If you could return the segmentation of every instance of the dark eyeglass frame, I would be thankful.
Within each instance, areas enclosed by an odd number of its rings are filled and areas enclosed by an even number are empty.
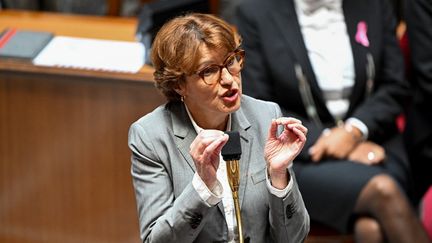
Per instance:
[[[242,70],[245,56],[245,51],[242,49],[238,48],[228,55],[225,59],[222,65],[214,64],[212,64],[201,69],[194,74],[196,74],[202,79],[205,84],[209,85],[213,85],[219,82],[220,81],[223,68],[226,68],[228,72],[232,75],[239,75],[237,74]],[[219,77],[214,80],[218,80],[215,82],[209,83],[205,81],[205,71],[213,67],[218,67],[219,69]],[[232,73],[230,71],[229,67],[226,66],[230,63],[228,63],[231,59],[233,57],[237,55],[239,54],[240,56],[242,61],[240,65],[240,69],[238,73]]]

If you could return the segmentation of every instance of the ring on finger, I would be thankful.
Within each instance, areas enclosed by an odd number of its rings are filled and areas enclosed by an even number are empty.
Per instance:
[[[376,156],[374,152],[372,151],[370,152],[368,152],[367,157],[369,161],[373,161],[374,160]]]
[[[322,132],[323,136],[327,136],[326,137],[330,135],[331,131],[329,128],[325,128]]]

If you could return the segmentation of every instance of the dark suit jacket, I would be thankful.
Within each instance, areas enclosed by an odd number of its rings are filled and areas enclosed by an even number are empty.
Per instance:
[[[430,174],[430,166],[432,159],[432,62],[432,1],[428,0],[409,0],[407,3],[406,18],[407,22],[408,40],[411,56],[411,69],[410,79],[412,86],[413,96],[407,114],[407,124],[405,134],[407,144],[413,170],[415,185],[415,199],[417,203],[432,183],[432,178]]]
[[[428,137],[432,136],[432,76],[432,2],[428,0],[409,0],[407,10],[407,21],[408,41],[410,49],[412,68],[412,72],[411,77],[413,94],[412,105],[411,107],[413,111],[409,117],[409,127],[411,135],[411,142],[414,144],[420,144]]]
[[[159,107],[151,113],[141,118],[131,126],[129,137],[129,146],[132,151],[132,173],[139,215],[140,230],[143,242],[226,242],[228,232],[222,202],[213,207],[208,207],[200,198],[191,183],[195,170],[195,165],[189,153],[190,145],[197,135],[182,102],[173,102]],[[309,217],[295,179],[294,172],[290,169],[293,181],[293,188],[285,198],[279,198],[269,193],[265,183],[266,164],[263,153],[265,143],[272,118],[276,118],[282,116],[279,107],[273,103],[260,101],[243,95],[241,108],[232,114],[232,131],[239,131],[241,138],[242,155],[240,161],[240,179],[239,196],[245,241],[254,242],[299,242],[304,240],[309,230]]]
[[[245,67],[242,72],[243,86],[244,93],[261,99],[274,101],[280,105],[285,116],[290,115],[300,118],[309,129],[308,142],[299,158],[307,160],[309,158],[306,152],[309,146],[314,143],[324,127],[334,126],[335,122],[326,106],[309,59],[295,11],[293,0],[251,0],[245,2],[238,8],[235,22],[243,38],[243,46],[246,51]],[[343,11],[352,48],[355,68],[355,83],[350,100],[350,106],[346,117],[355,117],[359,119],[368,127],[370,139],[381,143],[391,136],[397,133],[395,125],[395,118],[402,110],[402,104],[407,95],[407,84],[404,79],[403,60],[395,35],[396,24],[390,4],[382,0],[344,0],[343,5]],[[314,122],[308,115],[299,88],[299,77],[295,71],[295,65],[299,65],[309,85],[318,116],[323,125],[323,127]],[[356,42],[355,37],[357,30],[357,25],[361,20],[367,23],[367,35],[371,46],[366,47]],[[368,75],[368,55],[372,57],[375,71],[375,75]],[[373,87],[370,94],[367,87]]]

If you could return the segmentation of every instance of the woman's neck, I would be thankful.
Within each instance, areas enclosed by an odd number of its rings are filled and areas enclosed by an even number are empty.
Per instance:
[[[193,121],[194,122],[195,122],[197,126],[203,129],[214,129],[224,131],[227,129],[227,125],[229,118],[229,114],[220,114],[205,115],[201,112],[195,112],[190,110],[186,104],[185,103],[185,107],[187,110],[188,114]]]
[[[224,131],[226,130],[229,114],[225,114],[222,116],[205,117],[205,116],[200,117],[198,116],[194,116],[194,114],[192,114],[192,116],[198,126],[204,129],[214,129]]]

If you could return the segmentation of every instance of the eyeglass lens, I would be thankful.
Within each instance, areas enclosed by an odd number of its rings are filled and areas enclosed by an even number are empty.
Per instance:
[[[214,84],[219,81],[219,80],[221,76],[221,72],[223,68],[226,68],[231,75],[239,75],[237,74],[241,71],[243,64],[244,56],[242,52],[238,52],[234,53],[226,59],[223,65],[216,65],[216,64],[208,66],[201,71],[199,72],[199,76],[203,79],[206,84]]]

